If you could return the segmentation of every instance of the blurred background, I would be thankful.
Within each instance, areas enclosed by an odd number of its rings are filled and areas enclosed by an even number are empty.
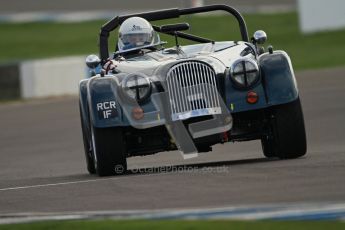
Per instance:
[[[169,1],[151,0],[140,1],[132,0],[121,1],[109,0],[63,0],[59,1],[47,0],[0,0],[0,80],[1,100],[50,96],[55,96],[63,94],[76,94],[76,86],[78,81],[85,76],[83,62],[85,55],[98,52],[98,33],[102,24],[114,16],[138,12],[177,7],[181,8],[211,4],[227,4],[233,6],[245,15],[250,36],[257,30],[262,29],[268,33],[268,43],[289,53],[297,70],[340,66],[345,64],[344,50],[345,30],[344,31],[345,19],[341,10],[345,8],[343,0],[331,0],[326,2],[319,0],[312,1],[306,0],[214,0],[173,0]],[[223,14],[207,14],[203,16],[184,17],[173,21],[188,21],[191,25],[191,33],[219,40],[236,40],[240,39],[237,25],[233,18]],[[55,84],[61,84],[63,88],[48,89],[44,87],[30,85],[31,80],[41,75],[47,75],[46,71],[52,72],[54,68],[73,69],[67,77],[67,83],[59,73]],[[79,56],[78,58],[61,60],[48,62],[41,59],[66,56]],[[116,33],[113,34],[109,41],[112,51],[116,42]],[[172,42],[172,38],[163,36],[163,39]],[[27,60],[41,60],[28,64]],[[33,87],[40,88],[35,93]],[[34,80],[44,84],[42,80]]]
[[[28,14],[32,13],[47,14],[51,13],[55,14],[59,13],[90,12],[119,12],[130,11],[132,12],[137,11],[157,9],[177,7],[187,7],[200,5],[219,4],[226,4],[234,6],[239,10],[248,12],[284,10],[296,10],[296,0],[282,0],[278,1],[270,0],[172,0],[168,1],[150,0],[141,1],[135,0],[120,1],[112,0],[102,0],[98,1],[88,0],[74,0],[72,1],[62,0],[58,2],[50,0],[26,0],[24,5],[23,1],[17,0],[9,1],[1,0],[1,6],[0,13],[5,14],[24,13]]]
[[[345,171],[345,142],[344,138],[345,106],[343,100],[345,92],[345,0],[236,0],[96,0],[0,0],[0,129],[0,213],[81,211],[205,207],[221,207],[231,205],[276,204],[294,203],[300,208],[305,201],[312,204],[332,202],[341,205],[339,216],[344,219]],[[98,39],[100,28],[105,22],[118,15],[176,7],[181,8],[206,5],[209,4],[225,4],[233,6],[243,13],[251,37],[256,30],[263,30],[269,35],[265,47],[273,44],[274,50],[285,50],[291,57],[301,95],[308,136],[308,155],[300,159],[283,161],[265,160],[261,152],[261,146],[258,141],[216,146],[213,152],[185,162],[177,152],[130,159],[130,165],[140,167],[155,167],[163,165],[181,165],[204,162],[206,166],[214,166],[214,162],[229,169],[229,173],[219,174],[158,173],[151,175],[128,175],[107,180],[98,180],[86,174],[78,108],[78,82],[87,76],[85,57],[90,54],[98,54]],[[219,12],[175,19],[167,22],[185,21],[191,24],[190,33],[217,40],[240,40],[239,26],[231,16]],[[110,51],[114,51],[116,32],[109,37]],[[161,36],[168,42],[167,47],[176,45],[171,37]],[[315,219],[325,217],[318,214],[319,206],[314,209]],[[162,24],[168,21],[159,21],[152,24]],[[294,210],[298,217],[301,212]],[[309,229],[326,229],[326,227]]]

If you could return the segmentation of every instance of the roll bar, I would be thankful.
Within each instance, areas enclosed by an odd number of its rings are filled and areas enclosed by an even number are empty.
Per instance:
[[[197,7],[191,8],[177,9],[177,8],[154,11],[143,13],[133,14],[121,16],[117,16],[112,19],[103,25],[100,32],[99,37],[99,47],[100,57],[103,63],[107,60],[109,56],[108,43],[108,39],[110,32],[116,29],[122,22],[131,17],[141,17],[149,21],[154,21],[161,20],[165,19],[178,18],[183,15],[187,15],[214,11],[218,11],[218,10],[227,12],[234,16],[237,20],[239,24],[241,36],[243,41],[249,42],[248,33],[245,21],[241,14],[237,10],[230,6],[224,5],[209,5],[207,6]]]

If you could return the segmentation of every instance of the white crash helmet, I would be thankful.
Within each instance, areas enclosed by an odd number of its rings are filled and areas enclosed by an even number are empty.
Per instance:
[[[118,46],[118,52],[128,51],[155,46],[160,44],[160,39],[158,34],[154,30],[149,22],[143,18],[139,17],[132,17],[125,20],[121,25],[119,29]]]

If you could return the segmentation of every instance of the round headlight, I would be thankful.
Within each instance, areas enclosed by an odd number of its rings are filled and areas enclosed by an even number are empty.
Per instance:
[[[130,99],[135,100],[138,102],[142,102],[143,101],[149,97],[151,93],[151,84],[148,78],[144,74],[140,73],[132,73],[134,74],[129,74],[122,82],[122,89],[125,95],[130,98]]]
[[[231,70],[231,78],[235,85],[241,88],[246,88],[250,87],[256,83],[259,79],[259,69],[257,64],[254,60],[248,59],[241,59],[239,60],[238,60],[232,65]]]

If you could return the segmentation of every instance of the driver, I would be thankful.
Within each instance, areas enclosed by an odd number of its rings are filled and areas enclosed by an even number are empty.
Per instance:
[[[140,52],[143,48],[150,49],[155,49],[155,47],[161,44],[160,38],[158,34],[154,30],[152,26],[148,21],[143,18],[139,17],[130,17],[124,21],[121,25],[119,29],[118,38],[118,43],[117,45],[119,54],[120,53],[135,54]],[[105,71],[107,73],[114,70],[116,67],[117,61],[109,59],[104,65],[103,68]]]
[[[143,48],[153,47],[159,44],[160,40],[158,34],[154,30],[149,22],[143,18],[137,17],[132,17],[125,20],[121,25],[119,30],[118,47],[119,52],[127,51],[132,50],[137,50]]]

